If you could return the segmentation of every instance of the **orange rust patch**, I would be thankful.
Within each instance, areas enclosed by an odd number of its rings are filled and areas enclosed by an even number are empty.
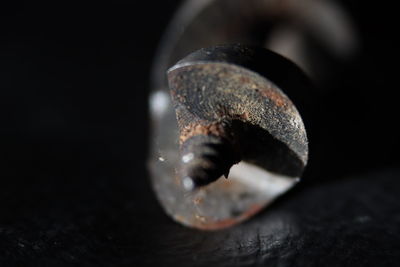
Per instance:
[[[198,205],[203,203],[204,199],[200,197],[198,197],[194,199],[193,202],[195,205]]]
[[[280,107],[284,107],[288,106],[289,102],[289,100],[283,95],[279,92],[273,89],[269,88],[261,88],[259,91],[262,96],[266,97],[276,104],[276,106]]]
[[[184,127],[181,131],[180,137],[179,140],[180,144],[184,143],[186,140],[194,136],[199,135],[206,135],[223,136],[225,132],[225,131],[221,124],[217,122],[216,123],[212,123],[207,125],[195,124],[190,124]]]
[[[248,121],[250,117],[248,112],[246,111],[240,115],[240,118],[244,121]]]
[[[240,76],[239,81],[242,83],[250,83],[250,78],[245,76]]]

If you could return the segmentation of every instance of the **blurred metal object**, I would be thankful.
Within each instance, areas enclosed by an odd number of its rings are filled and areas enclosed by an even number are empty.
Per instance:
[[[315,79],[319,81],[331,73],[331,62],[327,61],[327,56],[333,60],[345,60],[357,51],[358,44],[357,33],[346,13],[336,1],[330,0],[225,0],[189,0],[184,3],[171,22],[162,41],[155,59],[152,77],[153,89],[166,87],[165,71],[186,55],[201,48],[223,44],[238,43],[250,44],[267,48],[292,60]]]
[[[309,93],[309,84],[300,70],[279,56],[243,46],[235,46],[199,51],[186,58],[170,70],[168,75],[174,104],[171,100],[165,73],[170,66],[189,53],[200,48],[213,46],[217,44],[240,43],[268,47],[294,61],[308,72],[316,81],[332,74],[330,62],[325,61],[326,57],[341,60],[353,52],[356,44],[350,24],[341,9],[330,1],[314,0],[299,1],[289,0],[280,1],[268,0],[188,0],[178,13],[169,28],[156,58],[153,74],[153,91],[150,97],[153,133],[149,165],[153,187],[160,202],[169,215],[185,225],[202,229],[217,229],[227,227],[244,220],[260,210],[295,184],[303,171],[308,155],[307,139],[302,121],[296,109],[285,93],[297,104],[296,96]],[[241,101],[229,95],[230,90],[244,97]],[[218,179],[221,175],[229,173],[229,179]],[[182,155],[179,150],[179,135],[181,139]],[[175,115],[174,106],[177,110],[178,124]],[[247,86],[254,86],[250,93]],[[229,168],[240,160],[239,164]]]

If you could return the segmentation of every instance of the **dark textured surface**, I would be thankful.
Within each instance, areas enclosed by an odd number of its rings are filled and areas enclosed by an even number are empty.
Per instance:
[[[176,264],[200,266],[248,266],[254,264],[272,266],[398,266],[400,262],[400,215],[399,144],[398,137],[397,68],[392,64],[398,60],[395,22],[397,9],[392,6],[377,6],[376,2],[346,1],[362,32],[363,43],[362,54],[358,61],[342,71],[342,78],[330,84],[319,113],[327,117],[326,123],[318,127],[321,137],[312,139],[310,166],[305,173],[309,181],[256,218],[240,226],[220,232],[202,232],[186,229],[167,218],[156,202],[149,187],[145,166],[147,142],[147,79],[153,53],[161,33],[175,6],[175,1],[146,2],[120,1],[101,3],[51,1],[8,5],[0,3],[0,95],[1,118],[0,141],[0,266],[160,266]]]
[[[167,218],[148,195],[143,193],[143,188],[124,189],[123,185],[108,181],[108,185],[97,182],[91,185],[82,181],[71,181],[67,184],[57,183],[57,187],[50,179],[28,189],[18,191],[20,195],[14,199],[8,196],[8,201],[12,200],[19,214],[11,217],[0,229],[2,253],[0,257],[4,266],[64,266],[77,264],[87,266],[141,266],[147,264],[154,266],[167,266],[174,264],[197,266],[250,266],[254,264],[262,266],[396,266],[400,260],[400,228],[399,179],[400,171],[392,170],[335,182],[301,188],[249,222],[233,228],[217,232],[201,232],[184,228]],[[52,188],[42,187],[45,182]],[[148,201],[144,206],[142,201]]]
[[[226,131],[233,136],[222,136],[229,140],[238,143],[238,149],[241,158],[276,173],[297,177],[301,176],[308,158],[308,142],[303,123],[298,110],[293,103],[299,103],[294,99],[290,99],[291,93],[304,91],[304,100],[313,88],[311,83],[300,69],[287,59],[265,49],[235,44],[226,46],[219,46],[198,50],[176,64],[168,72],[169,87],[176,107],[178,123],[181,130],[187,128],[193,128],[193,124],[211,125],[219,120],[227,121],[232,129]],[[209,134],[223,135],[223,130],[214,134],[211,130]]]

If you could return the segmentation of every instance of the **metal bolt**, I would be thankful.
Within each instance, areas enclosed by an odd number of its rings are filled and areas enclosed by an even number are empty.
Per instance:
[[[254,0],[187,0],[173,19],[162,41],[157,54],[152,74],[152,92],[150,98],[152,117],[152,133],[150,155],[150,176],[156,196],[167,214],[177,221],[188,226],[203,229],[218,229],[228,227],[246,219],[259,211],[296,184],[301,176],[307,162],[308,146],[303,117],[310,137],[316,136],[314,114],[317,95],[304,73],[290,61],[295,62],[312,77],[317,84],[334,79],[336,64],[352,54],[358,43],[351,21],[340,6],[332,4],[330,0],[284,1]],[[200,48],[213,46],[219,43],[244,43],[268,48],[286,57],[280,56],[268,50],[240,45],[212,47],[198,50],[177,63],[168,71],[168,88],[165,70],[187,54]]]
[[[261,48],[256,48],[239,45],[230,45],[202,49],[193,53],[180,61],[168,71],[169,84],[179,126],[181,158],[179,172],[184,187],[191,190],[208,184],[223,176],[228,177],[231,166],[243,160],[273,172],[292,177],[300,177],[306,164],[308,155],[308,142],[303,122],[296,108],[291,101],[283,92],[297,90],[299,80],[305,80],[302,72],[289,61],[274,53]],[[279,78],[283,74],[292,82],[281,84]]]

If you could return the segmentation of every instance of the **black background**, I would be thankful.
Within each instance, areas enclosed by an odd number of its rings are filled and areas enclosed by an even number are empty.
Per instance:
[[[33,1],[25,3],[0,3],[0,266],[168,266],[175,264],[186,266],[395,266],[400,264],[400,186],[398,114],[398,30],[395,4],[360,1],[343,1],[356,23],[362,43],[360,53],[356,60],[340,71],[340,79],[329,84],[328,93],[319,100],[322,104],[318,115],[319,123],[305,183],[250,221],[233,228],[217,232],[202,232],[185,228],[171,221],[163,212],[154,197],[148,182],[146,166],[149,117],[148,111],[149,73],[154,53],[162,34],[179,1],[62,1]]]

